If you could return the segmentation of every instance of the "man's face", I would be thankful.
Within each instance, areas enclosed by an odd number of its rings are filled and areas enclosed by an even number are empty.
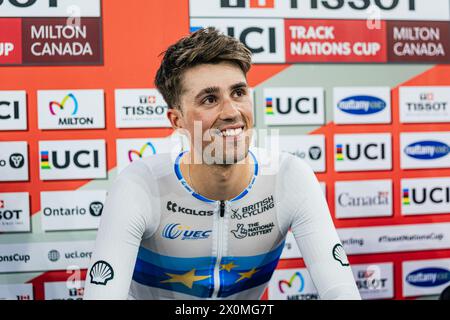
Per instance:
[[[251,130],[253,126],[253,107],[245,75],[237,65],[231,63],[224,62],[217,64],[202,64],[186,70],[182,79],[183,92],[180,99],[182,112],[180,123],[182,128],[190,133],[191,151],[193,147],[198,155],[203,154],[202,161],[209,163],[225,163],[229,164],[238,162],[246,158],[251,139]]]

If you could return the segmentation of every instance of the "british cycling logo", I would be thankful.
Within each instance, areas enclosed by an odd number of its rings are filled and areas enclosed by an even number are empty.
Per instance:
[[[232,209],[232,212],[231,219],[235,219],[239,220],[260,214],[274,208],[275,205],[273,195],[270,196],[260,201],[248,206],[243,207],[241,211],[243,213],[239,213],[240,209]]]
[[[190,227],[182,226],[178,223],[170,223],[172,224],[167,224],[164,228],[161,235],[165,238],[173,240],[179,238],[181,235],[181,240],[197,240],[208,239],[212,231],[213,230],[190,230]]]
[[[89,274],[90,276],[90,281],[92,284],[101,285],[106,285],[108,281],[112,280],[114,277],[114,271],[110,264],[105,261],[100,260],[95,263],[92,267]]]
[[[89,209],[90,214],[95,217],[101,216],[103,209],[103,203],[99,202],[100,201],[95,201],[90,204]]]
[[[333,247],[332,254],[335,260],[337,260],[343,266],[349,266],[349,262],[343,247],[341,244],[337,244]]]
[[[197,211],[196,209],[185,208],[180,206],[176,203],[171,201],[168,201],[166,207],[169,212],[187,214],[199,216],[211,216],[215,213],[214,212],[213,210],[201,210]]]
[[[234,236],[235,238],[239,239],[243,239],[247,237],[252,237],[266,234],[271,233],[271,232],[274,227],[275,226],[273,222],[267,223],[269,224],[260,225],[259,222],[254,222],[256,223],[251,223],[246,226],[248,227],[244,227],[244,224],[239,223],[236,230],[231,230],[231,232]]]
[[[361,95],[363,96],[352,96],[341,100],[337,105],[338,109],[346,113],[354,115],[369,115],[374,114],[380,112],[385,109],[387,105],[385,101],[377,97],[371,96]]]
[[[435,287],[443,285],[450,281],[450,270],[436,267],[430,268],[423,268],[412,272],[407,275],[406,280],[411,285],[419,287]]]
[[[413,143],[407,146],[404,150],[405,154],[413,158],[420,160],[433,160],[445,157],[450,153],[450,146],[444,143],[437,141],[421,141],[419,142]]]

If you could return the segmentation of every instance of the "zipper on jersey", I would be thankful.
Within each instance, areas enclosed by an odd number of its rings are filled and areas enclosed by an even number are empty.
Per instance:
[[[217,252],[216,263],[214,269],[214,291],[212,295],[213,298],[217,298],[220,288],[220,264],[222,257],[223,245],[224,237],[223,232],[224,226],[224,217],[226,209],[225,208],[225,201],[221,200],[219,204],[219,214],[217,228]]]

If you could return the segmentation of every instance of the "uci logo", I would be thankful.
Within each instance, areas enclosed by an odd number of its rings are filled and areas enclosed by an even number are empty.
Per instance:
[[[293,98],[291,97],[287,98],[287,102],[286,105],[282,104],[280,98],[274,98],[270,97],[266,99],[266,115],[274,115],[274,108],[277,114],[286,115],[291,113],[293,108],[298,113],[302,115],[311,114],[318,114],[318,110],[319,106],[317,97],[307,97]]]
[[[386,160],[386,145],[383,143],[370,143],[366,145],[359,143],[355,144],[357,145],[345,144],[336,144],[336,160],[339,161],[349,160],[354,161],[358,160],[364,157],[369,160]]]
[[[92,216],[97,217],[101,216],[103,209],[104,206],[103,203],[96,201],[97,202],[92,202],[89,207],[89,211]]]
[[[96,150],[92,151],[86,150],[81,150],[74,153],[70,151],[65,151],[62,160],[61,157],[61,153],[54,151],[51,152],[47,151],[41,151],[41,169],[50,169],[53,167],[57,169],[65,169],[69,167],[73,163],[77,167],[81,169],[95,168],[99,168],[99,152]]]
[[[427,188],[413,188],[411,189],[407,188],[403,189],[403,205],[410,205],[412,201],[412,203],[420,205],[425,204],[428,200],[435,204],[441,204],[443,203],[450,204],[450,187],[437,187],[429,189]]]
[[[0,120],[2,120],[15,119],[15,120],[19,119],[19,102],[17,101],[12,102],[6,101],[0,101]],[[5,109],[7,110],[2,112],[1,111]],[[0,49],[0,56],[1,54],[1,47]]]
[[[25,163],[25,158],[22,154],[18,153],[13,153],[9,158],[9,163],[10,167],[15,169],[19,169],[23,167]],[[7,164],[6,160],[0,159],[0,167],[5,167]]]

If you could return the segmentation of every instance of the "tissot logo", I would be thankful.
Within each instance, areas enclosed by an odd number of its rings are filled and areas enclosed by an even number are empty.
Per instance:
[[[265,111],[265,122],[269,125],[282,125],[305,124],[324,124],[324,92],[322,88],[264,88],[264,94],[266,106]]]
[[[60,179],[104,178],[106,173],[105,154],[105,144],[104,140],[72,140],[70,141],[42,141],[39,143],[40,149],[40,168],[41,178],[45,180]]]
[[[400,121],[403,123],[427,123],[450,122],[450,87],[446,86],[431,87],[400,87],[399,91],[400,99]]]
[[[335,166],[337,171],[370,170],[387,170],[391,169],[391,138],[390,134],[369,134],[365,135],[335,135]]]
[[[29,199],[29,193],[0,193],[0,232],[14,232],[29,231],[30,229]]]
[[[53,91],[38,91],[39,129],[79,129],[104,128],[104,103],[103,90],[73,90],[71,91],[59,90]]]
[[[171,213],[180,213],[193,215],[198,216],[211,216],[215,213],[214,212],[213,210],[201,210],[186,208],[180,206],[176,203],[171,201],[168,201],[166,207],[167,210]]]
[[[116,126],[119,128],[136,127],[170,127],[170,123],[167,118],[167,114],[168,106],[161,94],[155,89],[119,89],[115,91],[116,115]]]
[[[380,263],[378,264],[368,264],[358,265],[352,264],[352,271],[359,291],[363,300],[372,299],[393,298],[393,263]]]
[[[209,26],[213,26],[222,31],[222,32],[239,40],[253,53],[253,62],[262,63],[269,63],[284,62],[285,58],[284,29],[284,23],[282,19],[258,19],[257,23],[252,19],[210,19],[196,18],[191,20],[191,32],[203,27]]]
[[[27,142],[0,142],[0,181],[24,181],[28,180],[28,170],[27,147]]]
[[[220,3],[220,7],[223,8],[243,8],[262,9],[266,8],[271,9],[273,9],[275,5],[275,0],[249,0],[251,1],[243,0],[221,0]],[[297,8],[298,4],[297,5],[298,0],[291,0],[291,8]]]
[[[27,130],[26,93],[25,91],[0,91],[0,130]]]

